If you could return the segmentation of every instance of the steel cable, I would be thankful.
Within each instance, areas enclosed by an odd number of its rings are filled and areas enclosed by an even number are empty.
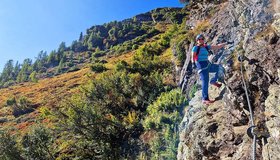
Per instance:
[[[256,160],[256,134],[254,134],[254,129],[255,125],[254,124],[254,120],[252,108],[250,102],[248,91],[246,83],[244,76],[243,69],[243,55],[240,59],[241,63],[241,73],[243,85],[245,92],[247,101],[250,114],[250,118],[251,124],[250,129],[251,127],[251,132],[253,136],[252,152],[252,160]]]

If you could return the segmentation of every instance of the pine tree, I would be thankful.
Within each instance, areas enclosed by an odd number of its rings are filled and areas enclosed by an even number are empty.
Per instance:
[[[71,67],[74,65],[74,60],[73,62],[74,57],[74,53],[75,52],[71,51],[69,53],[69,61],[68,66]]]
[[[37,76],[37,72],[35,71],[33,71],[30,75],[29,77],[31,81],[37,83],[38,82],[38,78],[35,76]]]
[[[17,82],[24,82],[29,80],[29,75],[31,74],[32,70],[32,60],[28,58],[29,59],[25,59],[22,65],[22,67],[17,77]]]
[[[66,58],[65,54],[64,54],[60,61],[57,69],[57,73],[61,73],[64,66],[65,60],[66,62]]]
[[[81,32],[79,38],[79,42],[82,42],[83,40],[83,32]]]
[[[48,57],[47,62],[48,66],[53,67],[57,65],[58,65],[58,60],[56,58],[56,54],[57,54],[55,50],[54,50],[52,51],[51,51]]]
[[[76,40],[72,42],[70,49],[75,52],[79,52],[84,51],[84,47],[85,48],[82,43],[82,42]]]
[[[47,63],[48,59],[47,52],[42,50],[42,51],[39,52],[37,57],[35,58],[36,60],[33,66],[33,70],[40,71]]]
[[[13,80],[17,80],[16,79],[20,71],[20,66],[21,66],[18,61],[17,61],[14,67],[14,72],[13,70],[14,74]]]
[[[95,47],[102,47],[103,43],[103,41],[101,37],[97,35],[93,32],[92,32],[87,42],[88,48],[90,50],[91,50]]]
[[[61,42],[60,46],[59,44],[58,52],[62,53],[67,50],[67,48],[65,42]]]
[[[5,65],[0,78],[1,80],[1,82],[6,82],[10,80],[13,80],[13,76],[14,78],[13,74],[14,68],[13,64],[13,60],[8,60],[8,61]]]

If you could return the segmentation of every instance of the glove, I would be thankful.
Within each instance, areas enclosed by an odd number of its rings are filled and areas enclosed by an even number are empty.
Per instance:
[[[192,63],[192,69],[195,70],[196,68],[196,67],[195,63]]]
[[[209,50],[208,54],[209,52],[209,55],[214,55],[213,51],[211,50]]]

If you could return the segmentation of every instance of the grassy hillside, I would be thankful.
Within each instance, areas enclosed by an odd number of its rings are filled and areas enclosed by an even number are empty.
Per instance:
[[[7,159],[124,159],[128,158],[141,159],[175,158],[178,140],[177,125],[181,119],[180,112],[186,101],[180,91],[176,90],[176,84],[174,74],[174,64],[178,64],[172,54],[175,47],[178,56],[186,54],[182,51],[190,36],[188,32],[187,38],[182,38],[185,33],[184,24],[180,25],[182,21],[176,22],[165,17],[163,22],[159,22],[165,10],[159,9],[152,12],[154,24],[150,26],[154,33],[146,37],[136,36],[137,41],[132,41],[116,44],[119,48],[111,48],[105,51],[102,47],[93,51],[83,51],[72,54],[66,49],[64,63],[77,68],[48,76],[44,76],[33,82],[21,82],[0,90],[0,123],[1,127],[0,140],[0,158]],[[134,22],[139,22],[142,28],[146,26],[140,20],[148,16],[144,14],[134,18]],[[172,10],[172,17],[182,17],[182,10]],[[49,67],[42,75],[55,71],[57,67]],[[92,32],[103,27],[94,26],[90,30]],[[137,43],[137,47],[125,48],[132,44]],[[10,146],[14,150],[7,150],[5,146]],[[174,43],[176,47],[170,44]]]
[[[30,106],[36,110],[28,115],[24,115],[18,118],[28,117],[28,121],[34,122],[33,121],[39,113],[38,109],[43,106],[50,108],[57,107],[63,100],[67,100],[71,95],[76,94],[80,92],[80,86],[85,85],[89,81],[95,78],[98,74],[92,72],[88,66],[86,66],[80,70],[63,74],[50,78],[41,79],[36,83],[30,82],[22,83],[6,88],[0,89],[0,114],[2,121],[8,121],[0,125],[3,126],[23,126],[24,122],[26,126],[26,122],[24,121],[19,123],[15,122],[16,117],[12,116],[12,107],[7,105],[7,101],[12,98],[18,99],[21,97],[27,98],[30,103]],[[110,70],[114,69],[114,65],[121,60],[131,62],[133,52],[131,52],[118,56],[113,56],[107,59],[108,63],[104,65]]]
[[[12,60],[7,61],[0,75],[0,88],[4,88],[18,83],[31,81],[35,83],[39,79],[60,75],[61,74],[78,70],[86,63],[92,62],[96,59],[105,56],[119,55],[128,52],[135,50],[149,39],[150,39],[164,32],[164,26],[173,23],[181,23],[186,13],[179,8],[159,8],[143,14],[137,15],[132,18],[126,19],[122,21],[115,21],[106,23],[102,25],[95,25],[86,30],[86,33],[80,33],[79,39],[73,40],[72,44],[67,47],[64,41],[59,44],[57,49],[53,49],[49,54],[43,50],[39,52],[34,61],[28,57],[21,63],[16,63]]]

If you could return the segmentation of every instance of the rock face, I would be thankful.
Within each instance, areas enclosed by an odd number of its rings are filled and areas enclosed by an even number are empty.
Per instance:
[[[248,119],[245,111],[240,109],[229,106],[225,104],[225,99],[218,101],[213,105],[206,107],[200,102],[201,97],[201,93],[197,92],[195,97],[190,101],[190,105],[186,112],[186,114],[181,124],[182,130],[181,135],[180,133],[181,142],[178,148],[178,159],[190,160],[195,159],[250,159],[251,149],[251,140],[246,134]],[[217,94],[221,91],[210,88],[212,97],[220,97],[224,96],[223,93],[227,88],[223,88],[221,95]],[[260,148],[257,149],[261,152]]]
[[[275,30],[277,33],[279,37],[280,35],[280,1],[275,0],[273,3],[274,9],[276,13],[274,16],[274,21],[272,25],[272,26]]]
[[[279,156],[280,150],[280,140],[279,142],[280,136],[280,87],[277,85],[271,85],[269,88],[269,95],[267,98],[265,102],[266,110],[266,116],[267,120],[265,123],[267,127],[270,134],[270,138],[268,138],[268,142],[266,146],[264,147],[263,152],[263,158],[264,160],[275,159],[280,159],[280,154]]]
[[[241,77],[240,64],[237,60],[238,55],[242,55],[247,57],[247,61],[243,62],[245,80],[249,91],[250,103],[252,106],[254,114],[254,122],[256,126],[257,141],[256,158],[259,159],[269,160],[280,159],[280,86],[280,61],[280,13],[279,0],[230,0],[217,4],[198,4],[191,12],[192,16],[186,24],[195,27],[198,22],[204,19],[208,19],[212,26],[204,33],[213,44],[221,42],[222,40],[233,41],[234,43],[229,49],[219,51],[218,56],[214,61],[219,62],[223,62],[227,59],[225,65],[226,71],[226,76],[225,81],[227,86],[220,89],[210,88],[209,89],[211,99],[216,99],[216,102],[207,107],[201,104],[201,91],[198,91],[190,102],[190,106],[186,109],[184,119],[181,124],[180,141],[177,159],[188,160],[213,159],[222,159],[235,160],[252,159],[252,140],[246,133],[250,125],[248,104],[247,103],[244,89],[242,85]],[[209,7],[216,8],[215,14],[208,15]],[[227,60],[230,56],[232,60]]]

